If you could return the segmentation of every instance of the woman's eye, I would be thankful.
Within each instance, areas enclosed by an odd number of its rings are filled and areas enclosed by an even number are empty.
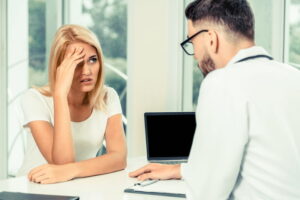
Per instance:
[[[97,62],[97,58],[94,57],[89,59],[89,63],[96,63]]]

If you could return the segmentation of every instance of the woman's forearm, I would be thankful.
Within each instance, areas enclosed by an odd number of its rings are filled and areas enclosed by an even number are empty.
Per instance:
[[[75,177],[84,177],[103,174],[109,173],[125,169],[125,168],[127,164],[126,158],[126,154],[124,153],[116,152],[112,152],[101,156],[87,160],[82,161],[74,163],[74,170],[76,170],[75,175],[76,173]]]
[[[75,158],[75,155],[73,141],[71,131],[71,124],[70,113],[67,98],[62,95],[54,95],[54,133],[53,137],[52,156],[52,160],[54,164],[65,164],[67,163],[74,162]]]
[[[42,165],[32,169],[28,175],[29,180],[38,183],[47,184],[67,181],[79,177],[86,177],[95,175],[108,173],[121,170],[126,167],[126,155],[117,152],[113,152],[115,153],[110,153],[103,156],[98,157],[88,160],[77,162],[70,163],[61,165],[49,164]]]

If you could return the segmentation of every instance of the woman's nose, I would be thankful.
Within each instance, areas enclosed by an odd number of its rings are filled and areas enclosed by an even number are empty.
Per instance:
[[[86,64],[84,64],[82,68],[82,74],[85,75],[91,75],[92,71],[91,73],[91,68]]]

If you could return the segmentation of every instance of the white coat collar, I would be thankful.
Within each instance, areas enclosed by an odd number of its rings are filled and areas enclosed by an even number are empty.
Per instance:
[[[242,49],[230,60],[226,66],[226,67],[231,65],[237,62],[242,59],[246,58],[247,57],[258,55],[265,55],[270,56],[264,48],[258,46],[254,46],[249,48],[243,49]]]

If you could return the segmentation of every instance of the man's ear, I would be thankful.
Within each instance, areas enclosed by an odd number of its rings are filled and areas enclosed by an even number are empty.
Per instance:
[[[207,35],[208,38],[207,39],[208,45],[207,43],[210,53],[215,54],[218,52],[219,46],[219,36],[217,32],[213,30],[209,30],[208,35],[207,33],[208,37]]]

